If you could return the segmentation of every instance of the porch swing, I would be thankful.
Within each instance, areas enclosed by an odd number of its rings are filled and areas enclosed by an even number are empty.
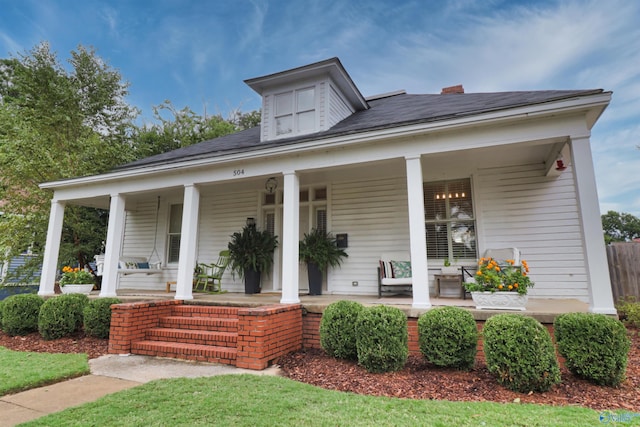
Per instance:
[[[146,275],[162,273],[161,262],[157,248],[157,234],[159,217],[160,197],[158,197],[157,207],[156,211],[155,220],[154,243],[152,251],[148,257],[135,256],[123,257],[119,257],[118,268],[118,273],[122,275],[139,274],[144,274]],[[96,265],[96,276],[103,276],[104,264],[104,255],[95,255]],[[155,255],[156,261],[152,262],[154,256]]]
[[[153,248],[148,257],[133,256],[121,257],[118,264],[118,273],[122,275],[139,274],[149,275],[162,273],[161,262],[157,248],[158,224],[159,220],[160,198],[158,195],[157,207],[155,217],[154,242]]]

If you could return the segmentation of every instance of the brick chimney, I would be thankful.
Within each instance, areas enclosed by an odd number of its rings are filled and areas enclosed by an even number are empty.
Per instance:
[[[455,85],[457,86],[453,86],[442,88],[441,94],[464,94],[464,89],[462,85]]]

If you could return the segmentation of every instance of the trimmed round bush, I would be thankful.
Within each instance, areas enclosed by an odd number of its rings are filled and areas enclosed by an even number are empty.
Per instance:
[[[402,369],[408,357],[408,334],[407,319],[404,313],[398,308],[381,305],[362,309],[357,319],[355,329],[356,330],[358,363],[370,372],[390,372]]]
[[[70,335],[80,330],[83,322],[82,318],[84,306],[88,302],[88,298],[82,294],[66,294],[49,299],[42,305],[38,321],[38,329],[43,338],[47,340],[57,339],[66,336]]]
[[[75,316],[75,329],[80,330],[83,326],[84,321],[83,318],[83,313],[84,309],[90,301],[88,296],[84,294],[68,294],[64,297],[73,300],[75,300],[78,305],[78,310],[74,310],[73,312]]]
[[[466,370],[473,368],[477,351],[478,332],[475,320],[470,312],[458,307],[448,306],[431,309],[418,318],[419,345],[421,353],[434,365],[442,367],[451,367]]]
[[[500,384],[514,391],[525,393],[532,391],[537,392],[547,391],[554,385],[560,383],[560,372],[551,337],[547,329],[539,322],[533,318],[514,314],[500,314],[489,318],[486,322],[483,331],[485,360],[489,371],[495,376]]]
[[[567,313],[557,317],[554,323],[554,332],[559,352],[565,359],[565,365],[571,372],[592,382],[599,385],[616,386],[624,381],[630,345],[626,329],[621,322],[604,314],[586,313]]]
[[[3,301],[2,316],[2,330],[9,335],[13,336],[20,335],[26,335],[38,330],[38,318],[40,309],[44,302],[43,298],[35,294],[20,294],[10,296]]]
[[[355,326],[358,316],[364,307],[359,303],[351,301],[342,300],[331,304],[324,310],[320,324],[320,343],[323,349],[330,355],[337,358],[356,360],[357,356],[356,337]]]
[[[117,298],[99,298],[89,302],[85,307],[83,311],[84,326],[84,330],[87,335],[104,339],[109,338],[111,318],[111,305],[121,303],[121,300]]]

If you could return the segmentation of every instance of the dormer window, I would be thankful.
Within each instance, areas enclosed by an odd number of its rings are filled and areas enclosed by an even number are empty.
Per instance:
[[[275,125],[275,137],[282,137],[308,133],[316,131],[316,116],[315,87],[308,87],[274,95],[275,109],[274,115]]]
[[[257,78],[244,81],[262,97],[262,109],[260,141],[297,137],[327,130],[355,112],[369,109],[368,104],[355,85],[338,59],[334,58],[328,60]]]

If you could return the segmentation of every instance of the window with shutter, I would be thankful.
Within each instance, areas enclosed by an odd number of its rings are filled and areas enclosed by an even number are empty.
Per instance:
[[[264,230],[265,230],[272,236],[276,235],[275,234],[275,213],[273,212],[266,212],[264,217],[265,221]]]
[[[170,263],[177,263],[179,260],[179,255],[181,235],[182,216],[183,208],[183,204],[175,204],[170,206],[168,239],[167,262]]]
[[[326,233],[328,231],[327,228],[327,214],[326,207],[321,207],[316,209],[316,219],[315,228],[321,231]]]
[[[452,263],[460,259],[475,259],[477,255],[475,225],[471,187],[471,179],[466,179],[428,183],[424,184],[425,217],[427,240],[427,258],[448,260]]]

